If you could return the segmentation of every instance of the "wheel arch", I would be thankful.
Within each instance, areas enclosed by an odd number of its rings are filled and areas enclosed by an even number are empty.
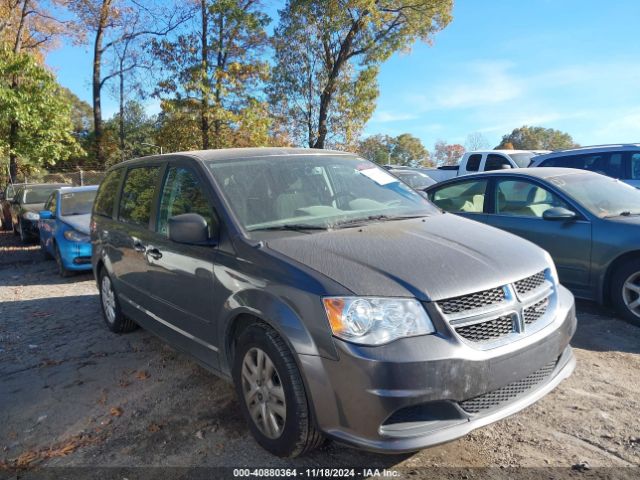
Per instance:
[[[612,262],[610,262],[602,278],[599,290],[600,294],[600,303],[607,305],[611,305],[611,282],[613,275],[617,268],[629,261],[634,260],[640,260],[640,250],[633,250],[624,253],[615,258]]]

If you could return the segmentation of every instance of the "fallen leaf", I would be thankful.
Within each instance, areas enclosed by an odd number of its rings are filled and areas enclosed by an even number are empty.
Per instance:
[[[151,377],[148,371],[144,370],[142,371],[137,372],[136,377],[137,379],[141,380],[145,380]]]
[[[155,423],[151,423],[147,428],[148,431],[154,433],[159,431],[162,429],[162,425],[161,425]]]
[[[112,416],[119,417],[123,414],[123,409],[120,407],[113,407],[110,409],[110,413]]]

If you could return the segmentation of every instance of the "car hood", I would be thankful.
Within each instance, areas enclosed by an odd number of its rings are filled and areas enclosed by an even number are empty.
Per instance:
[[[80,232],[88,235],[90,232],[90,220],[91,214],[85,214],[81,215],[60,216],[60,220],[68,225],[74,229]]]
[[[424,301],[444,299],[499,286],[527,277],[548,267],[550,263],[544,250],[521,238],[486,225],[449,214],[440,214],[427,218],[375,223],[362,227],[341,229],[305,235],[294,235],[267,240],[267,247],[309,267],[336,281],[358,296],[412,296]]]

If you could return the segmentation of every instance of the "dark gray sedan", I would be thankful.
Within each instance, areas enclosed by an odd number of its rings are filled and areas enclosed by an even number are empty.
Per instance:
[[[526,238],[547,250],[555,261],[561,282],[579,297],[613,305],[622,316],[640,326],[640,191],[618,180],[590,172],[561,168],[529,168],[510,171],[496,171],[453,179],[425,189],[432,202],[444,210],[494,226]]]

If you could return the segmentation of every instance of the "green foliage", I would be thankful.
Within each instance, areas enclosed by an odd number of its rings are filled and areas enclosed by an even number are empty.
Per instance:
[[[524,126],[515,129],[509,134],[503,136],[501,143],[495,149],[545,150],[556,150],[576,147],[577,145],[569,134],[561,131],[549,128]]]
[[[245,125],[259,125],[259,130],[264,131],[264,123],[269,117],[256,121],[255,112],[264,109],[260,104],[261,87],[269,74],[268,64],[263,57],[268,41],[265,29],[270,21],[269,17],[261,11],[259,3],[252,0],[222,0],[204,2],[205,9],[199,12],[197,26],[173,39],[152,42],[152,51],[163,67],[164,76],[153,94],[163,100],[167,112],[178,113],[197,119],[202,139],[198,148],[208,147],[219,148],[235,146],[237,129]]]
[[[155,116],[147,116],[143,105],[136,101],[128,101],[124,107],[124,123],[125,145],[124,153],[125,159],[159,153],[159,149],[145,144],[156,145],[156,126],[157,120]],[[108,166],[121,161],[121,155],[118,144],[118,133],[120,118],[120,114],[116,113],[112,118],[105,122],[105,151]]]
[[[74,156],[80,156],[84,153],[73,135],[73,126],[70,113],[71,107],[51,73],[37,63],[34,57],[28,54],[15,54],[4,46],[0,45],[0,150],[3,155],[10,155],[17,159],[21,166],[51,165]],[[12,133],[11,124],[16,125]]]
[[[417,40],[430,41],[433,35],[447,25],[451,19],[452,0],[334,0],[330,1],[310,0],[289,0],[280,14],[280,21],[274,35],[275,61],[270,97],[279,124],[295,143],[307,145],[314,148],[324,148],[326,144],[339,147],[351,144],[373,112],[378,94],[377,81],[378,66],[395,52],[406,50]]]
[[[407,166],[430,166],[429,153],[420,140],[407,132],[396,137],[379,134],[368,137],[358,142],[357,151],[361,156],[374,162],[380,164],[393,164]]]

